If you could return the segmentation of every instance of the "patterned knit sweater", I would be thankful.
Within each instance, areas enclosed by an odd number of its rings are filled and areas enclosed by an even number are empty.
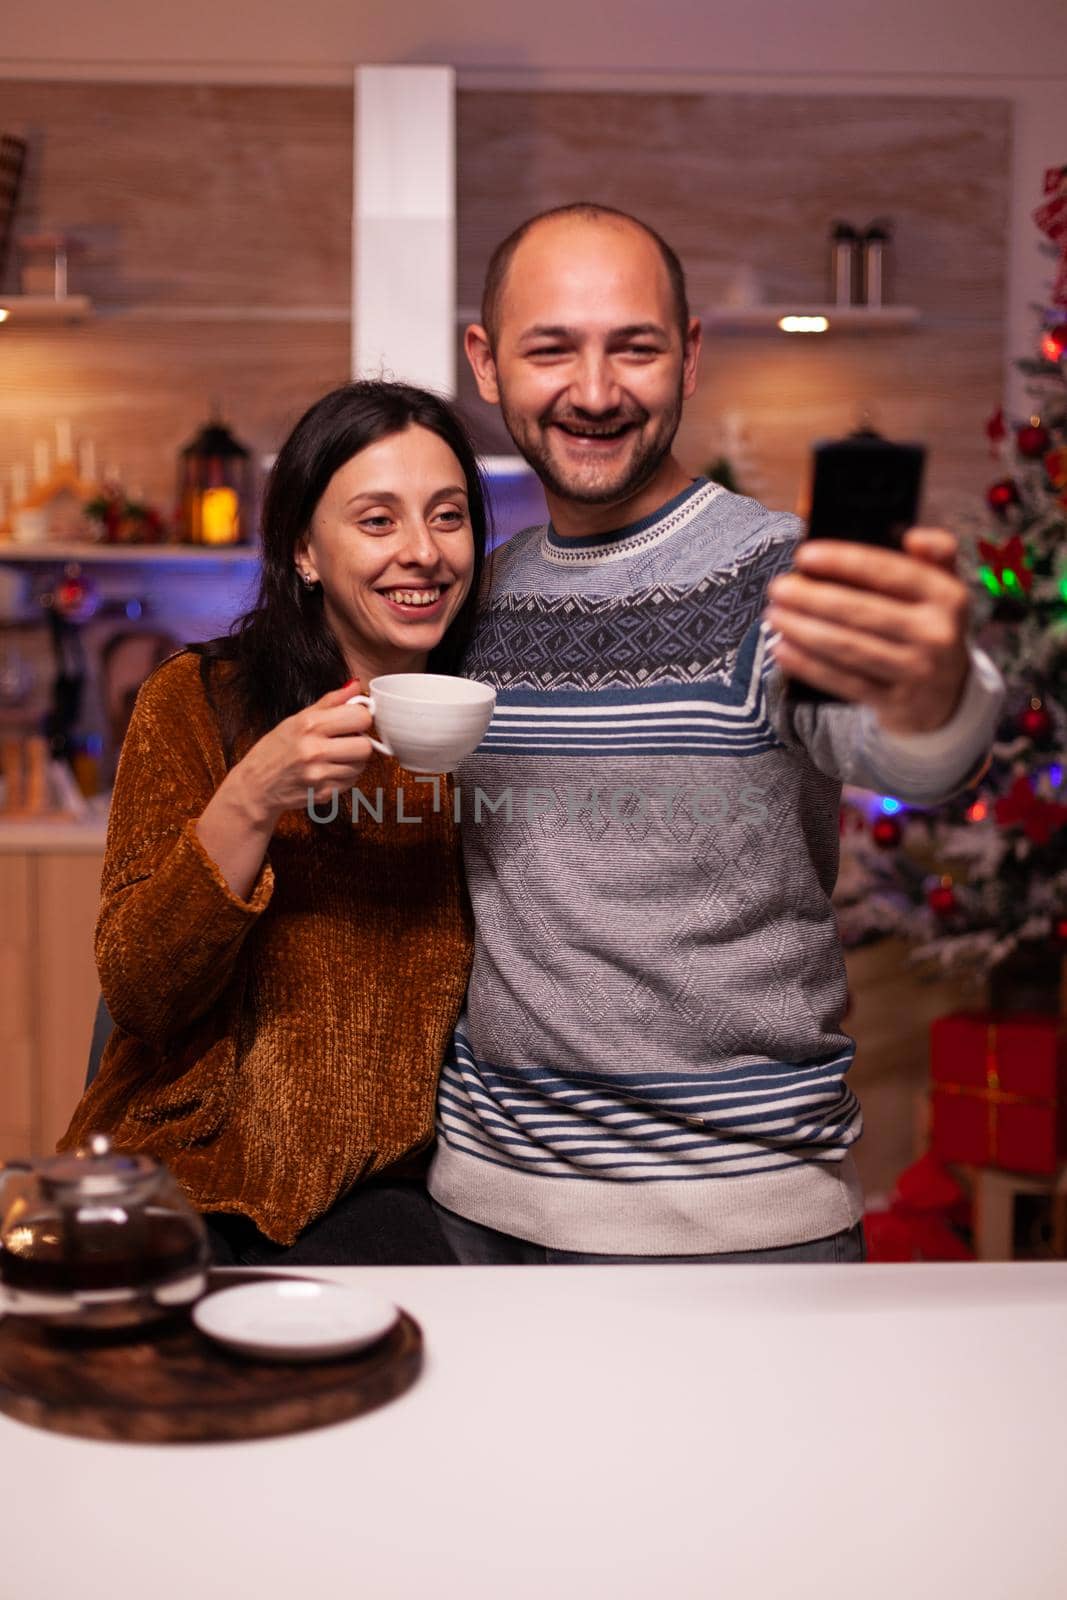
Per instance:
[[[827,1235],[856,1222],[862,1199],[849,1149],[862,1132],[859,1106],[846,1080],[855,1044],[841,1028],[847,984],[830,898],[838,866],[838,808],[842,781],[932,804],[973,779],[987,752],[1003,690],[993,665],[975,648],[962,704],[945,730],[904,739],[882,734],[872,713],[858,706],[801,704],[786,695],[761,620],[768,580],[791,565],[799,523],[701,479],[650,519],[605,536],[566,540],[541,527],[516,537],[497,557],[494,588],[465,669],[498,689],[497,711],[483,745],[458,772],[465,863],[477,926],[469,999],[442,1076],[431,1193],[463,1217],[554,1248],[617,1254],[687,1254],[778,1246]]]
[[[226,773],[218,727],[201,685],[198,657],[184,653],[163,664],[142,687],[121,755],[109,824],[95,949],[103,991],[116,1025],[97,1077],[79,1105],[59,1148],[70,1148],[102,1129],[121,1147],[146,1151],[167,1163],[199,1210],[245,1213],[271,1238],[285,1245],[352,1186],[430,1143],[438,1066],[458,1013],[470,965],[471,928],[459,870],[457,833],[444,799],[384,758],[373,757],[360,779],[361,806],[339,805],[335,820],[317,823],[302,811],[283,815],[247,901],[235,896],[197,838],[195,822]]]

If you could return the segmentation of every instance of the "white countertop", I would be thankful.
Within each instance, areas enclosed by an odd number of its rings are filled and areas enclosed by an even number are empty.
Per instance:
[[[1062,1464],[1067,1445],[1067,1264],[943,1266],[387,1268],[322,1272],[388,1293],[423,1324],[427,1367],[412,1391],[380,1411],[325,1429],[259,1443],[169,1447],[92,1443],[41,1432],[0,1417],[1,1594],[4,1600],[232,1600],[710,1600],[1061,1600],[1067,1590],[1067,1535]]]

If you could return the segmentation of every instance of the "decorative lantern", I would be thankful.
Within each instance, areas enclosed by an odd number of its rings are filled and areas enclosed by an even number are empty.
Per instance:
[[[178,494],[182,537],[188,543],[218,546],[247,541],[251,536],[251,454],[234,436],[218,416],[214,416],[180,453]]]

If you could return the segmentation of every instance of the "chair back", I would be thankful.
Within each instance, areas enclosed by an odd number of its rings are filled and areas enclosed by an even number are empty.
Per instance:
[[[91,1084],[98,1072],[103,1051],[113,1029],[114,1023],[102,994],[97,1004],[90,1047],[85,1088]]]

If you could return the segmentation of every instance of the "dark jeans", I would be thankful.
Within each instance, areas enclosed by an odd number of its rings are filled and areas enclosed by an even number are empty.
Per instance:
[[[501,1264],[700,1264],[759,1263],[841,1263],[866,1261],[866,1252],[862,1224],[827,1237],[786,1246],[750,1251],[707,1254],[660,1256],[611,1255],[562,1250],[538,1245],[474,1223],[432,1202],[443,1232],[460,1263],[470,1265]]]
[[[455,1264],[457,1259],[446,1240],[422,1179],[385,1179],[359,1184],[325,1214],[307,1227],[291,1246],[280,1245],[266,1237],[248,1217],[219,1213],[204,1214],[215,1263],[221,1266],[306,1266]]]

